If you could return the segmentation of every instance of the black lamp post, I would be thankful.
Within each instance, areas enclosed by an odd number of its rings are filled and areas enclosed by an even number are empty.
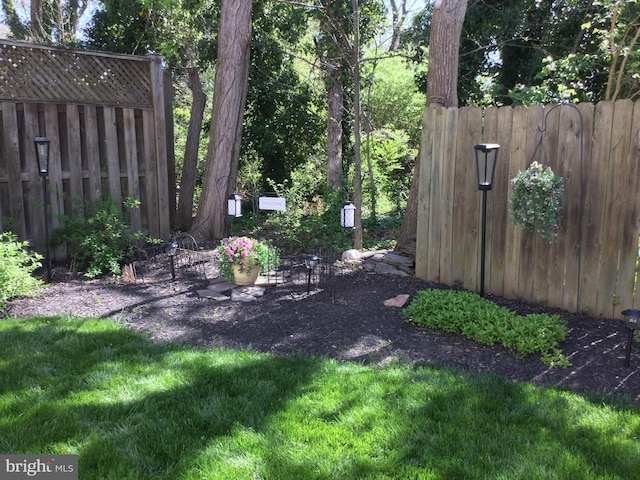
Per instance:
[[[305,257],[305,264],[307,268],[307,294],[311,293],[310,292],[310,288],[311,280],[312,273],[316,266],[318,262],[318,256],[310,254]]]
[[[474,147],[477,172],[478,189],[483,193],[482,202],[482,226],[481,249],[480,293],[481,296],[484,296],[486,246],[486,215],[487,191],[491,190],[497,161],[497,156],[500,146],[497,144],[479,144]]]
[[[48,206],[48,196],[47,185],[49,165],[49,154],[50,140],[46,137],[35,137],[34,142],[36,150],[36,155],[38,164],[39,174],[42,179],[43,200],[44,214],[45,238],[45,244],[47,268],[47,280],[50,284],[52,279],[51,268],[50,241],[49,229]]]
[[[630,359],[631,349],[633,341],[634,332],[640,328],[640,310],[632,309],[628,309],[621,312],[626,318],[626,326],[628,330],[628,340],[626,349],[626,353],[624,365],[625,367],[629,367],[630,363]]]
[[[170,263],[172,280],[175,280],[175,269],[174,258],[177,254],[178,244],[174,241],[169,241],[165,246],[166,254],[170,259]]]

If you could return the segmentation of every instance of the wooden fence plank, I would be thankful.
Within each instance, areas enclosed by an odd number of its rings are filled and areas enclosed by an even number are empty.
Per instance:
[[[626,182],[623,187],[626,193],[625,209],[622,220],[622,242],[620,250],[620,263],[618,269],[618,290],[621,298],[615,308],[614,316],[619,318],[623,309],[635,307],[637,293],[636,289],[637,285],[638,252],[640,236],[640,196],[632,192],[637,192],[640,187],[640,168],[638,164],[640,157],[640,101],[635,101],[633,108],[633,120],[631,121],[629,154],[626,159],[628,171]]]
[[[438,282],[440,281],[440,255],[443,248],[441,244],[442,214],[442,209],[441,205],[443,201],[442,192],[442,165],[446,160],[444,155],[445,147],[445,128],[446,108],[437,108],[434,112],[434,121],[432,125],[433,133],[432,142],[433,154],[432,161],[430,167],[431,188],[430,193],[430,199],[428,213],[429,225],[428,229],[429,233],[429,242],[433,247],[429,249],[428,255],[427,272],[428,280]]]
[[[429,245],[429,205],[431,198],[431,165],[433,162],[433,129],[435,109],[427,107],[423,112],[421,144],[420,149],[420,185],[418,198],[417,221],[416,244],[421,247],[416,249],[416,256],[415,275],[424,280],[428,280],[428,254],[430,250]]]
[[[115,108],[105,106],[104,110],[105,146],[107,165],[109,193],[110,198],[116,202],[118,208],[121,208],[122,193],[121,172],[119,157],[118,138],[116,119],[116,112]]]
[[[465,220],[465,207],[470,200],[470,196],[476,193],[474,184],[469,184],[468,177],[470,163],[468,153],[473,145],[473,139],[469,139],[467,132],[469,131],[469,113],[474,109],[468,108],[461,108],[458,113],[458,131],[455,136],[456,146],[456,153],[452,161],[454,170],[452,174],[454,182],[452,209],[453,216],[452,223],[451,264],[451,284],[460,284],[464,282],[465,272],[465,262],[459,260],[464,258],[465,253],[464,249],[465,243],[459,239],[464,239],[470,227]]]
[[[70,178],[69,185],[69,192],[72,199],[77,199],[82,201],[84,197],[83,192],[83,172],[81,156],[81,132],[79,110],[78,105],[66,104],[67,120],[67,137],[69,169],[69,174]]]
[[[61,164],[62,164],[60,146],[60,127],[58,113],[58,106],[55,104],[46,104],[44,107],[44,116],[46,128],[46,136],[50,139],[49,156],[49,167],[48,184],[49,218],[51,230],[61,227],[60,216],[65,213],[64,208],[64,192],[63,188]],[[56,261],[62,261],[66,259],[67,255],[67,250],[66,245],[57,245],[52,247],[51,252],[52,259]]]
[[[480,260],[479,256],[480,246],[480,235],[481,229],[480,225],[481,203],[477,180],[477,171],[474,158],[473,147],[482,140],[483,114],[482,109],[471,109],[467,112],[467,132],[465,136],[463,148],[458,157],[462,163],[464,174],[460,176],[462,189],[469,196],[464,206],[463,214],[465,221],[465,233],[463,237],[464,245],[464,256],[460,257],[459,261],[463,262],[462,269],[464,271],[463,284],[466,288],[477,291],[479,287],[479,270]]]
[[[536,255],[536,275],[535,287],[540,297],[542,302],[553,305],[562,300],[563,278],[563,270],[557,256],[559,241],[555,238],[550,245],[543,240],[536,243],[537,250]],[[554,173],[561,173],[563,161],[559,155],[560,109],[555,105],[545,106],[545,118],[540,128],[544,130],[541,134],[540,153],[538,161],[546,167],[550,167]],[[535,234],[540,237],[539,232]]]
[[[24,133],[21,146],[24,156],[29,178],[28,188],[30,229],[29,236],[34,242],[36,250],[43,253],[45,252],[44,229],[44,218],[42,188],[36,156],[34,142],[34,138],[40,135],[38,120],[38,105],[34,103],[24,104]]]
[[[533,299],[536,262],[536,242],[540,240],[536,233],[524,233],[521,227],[516,227],[513,223],[509,213],[509,220],[512,224],[512,228],[520,233],[520,262],[518,278],[518,296],[521,298]],[[540,106],[527,108],[526,131],[526,142],[524,148],[524,155],[517,163],[518,168],[511,177],[509,181],[509,202],[511,202],[511,195],[513,192],[513,188],[511,184],[513,177],[522,171],[526,170],[533,161],[539,139],[539,134],[538,130],[544,118],[544,109]]]
[[[124,136],[125,150],[124,154],[126,160],[128,185],[127,196],[136,200],[140,200],[139,183],[139,174],[135,114],[135,110],[127,108],[123,110]],[[135,208],[131,210],[131,226],[134,231],[140,231],[142,227],[141,213],[139,208]]]
[[[509,161],[505,169],[508,175],[508,181],[505,187],[507,194],[504,209],[509,212],[512,193],[511,180],[521,171],[526,169],[527,163],[526,153],[527,141],[527,109],[523,107],[518,107],[513,110],[513,117]],[[516,298],[522,295],[519,290],[520,263],[523,258],[522,243],[522,231],[519,227],[515,227],[507,214],[505,218],[506,226],[504,285],[504,295],[509,298]]]
[[[147,208],[147,223],[148,233],[155,237],[161,237],[158,205],[157,198],[158,198],[157,173],[155,166],[155,149],[154,118],[151,111],[145,110],[142,113],[143,125],[142,129],[144,146],[142,159],[145,171],[144,182],[144,189]]]
[[[616,185],[615,214],[607,223],[616,222],[616,232],[618,237],[617,254],[617,261],[615,265],[616,279],[615,295],[612,302],[613,312],[612,317],[620,317],[622,310],[633,305],[633,289],[638,247],[638,236],[634,234],[636,230],[638,211],[634,208],[637,201],[637,195],[629,194],[631,192],[637,192],[638,172],[638,158],[632,155],[632,140],[634,113],[634,103],[630,100],[618,100],[615,105],[614,115],[615,129],[619,137],[612,136],[612,141],[615,141],[615,158],[620,172],[619,176],[620,180]]]
[[[563,298],[559,303],[563,308],[574,311],[578,309],[578,294],[580,282],[580,275],[581,209],[584,199],[584,188],[582,178],[581,142],[583,141],[583,128],[581,114],[578,108],[573,105],[560,106],[560,124],[561,132],[559,144],[559,157],[563,159],[561,163],[562,168],[559,173],[564,177],[564,194],[562,199],[561,234],[558,239],[563,247],[561,254],[564,283],[563,288]]]
[[[6,160],[8,196],[10,200],[9,204],[12,221],[11,226],[11,231],[23,241],[26,237],[26,227],[24,205],[23,199],[22,178],[17,118],[16,105],[13,103],[5,103],[2,108],[3,134],[4,139],[3,146],[4,151],[3,154]]]
[[[609,172],[609,155],[613,117],[613,102],[601,102],[595,105],[593,131],[591,149],[585,168],[587,175],[584,235],[583,247],[584,259],[582,266],[584,271],[581,293],[582,308],[594,312],[598,312],[598,303],[600,260],[603,243],[606,239],[605,216],[606,189]]]
[[[488,143],[493,143],[489,138],[496,138],[495,143],[501,144],[499,162],[496,170],[494,182],[495,186],[490,194],[493,200],[491,214],[487,216],[491,219],[491,243],[487,243],[487,249],[491,250],[489,257],[491,262],[490,277],[491,292],[505,297],[506,249],[507,251],[506,239],[509,184],[509,173],[511,161],[511,139],[513,124],[513,108],[500,108],[498,112],[497,130],[494,137],[484,137]]]
[[[632,117],[632,102],[622,100],[614,104],[609,161],[609,172],[605,205],[606,234],[602,246],[598,284],[597,309],[609,316],[613,316],[615,311],[615,305],[619,298],[616,282],[619,263],[619,253],[622,242],[622,212],[624,211],[627,193],[621,186],[625,183],[629,171],[625,160],[628,156],[630,144],[630,131],[629,127]]]
[[[458,130],[458,108],[448,108],[445,113],[444,138],[445,145],[443,150],[444,156],[442,163],[442,201],[440,204],[442,214],[441,223],[441,246],[439,276],[441,282],[447,284],[452,284],[452,257],[453,229],[455,177],[456,141],[456,134]]]
[[[491,284],[494,279],[494,274],[503,268],[504,261],[499,258],[502,254],[494,243],[493,217],[495,212],[501,210],[503,206],[496,206],[496,191],[504,187],[501,183],[501,173],[507,163],[497,164],[494,181],[493,190],[487,193],[486,239],[486,247],[485,252],[481,252],[481,230],[482,226],[481,209],[483,193],[477,190],[479,235],[478,240],[478,247],[479,268],[481,256],[485,255],[485,292],[501,295],[503,291],[503,282],[502,278],[495,278],[496,284]],[[494,107],[489,107],[485,111],[482,136],[482,143],[497,143],[504,142],[504,137],[498,134],[499,109]],[[504,157],[499,157],[498,161],[504,162]],[[477,276],[479,283],[480,279],[480,269]],[[495,263],[492,255],[496,255]],[[469,155],[475,155],[471,151]],[[474,164],[474,175],[476,168]],[[497,238],[499,243],[499,232]]]
[[[84,106],[84,113],[85,127],[84,131],[88,173],[89,195],[89,199],[94,202],[100,200],[102,196],[102,188],[100,154],[100,145],[97,115],[97,111],[95,106]]]
[[[629,248],[629,258],[624,267],[625,269],[622,273],[622,278],[633,278],[633,300],[631,304],[620,303],[622,308],[640,308],[640,287],[639,283],[640,269],[640,250],[637,250],[640,245],[640,195],[630,195],[630,202],[634,207],[627,210],[627,217],[625,220],[625,227],[629,223],[624,232],[625,248]],[[633,171],[631,176],[635,177],[635,188],[629,192],[636,192],[640,189],[639,166],[637,162],[640,157],[640,101],[636,101],[633,110],[633,123],[631,127],[631,139],[630,156],[635,165],[635,174]],[[626,268],[630,267],[633,263],[633,271],[626,272]],[[635,258],[635,263],[630,259]]]
[[[170,220],[172,216],[170,210],[173,203],[169,198],[169,155],[167,143],[167,112],[165,98],[165,91],[163,81],[164,76],[161,57],[153,56],[150,60],[150,74],[153,102],[152,100],[155,123],[154,125],[156,145],[155,147],[156,157],[156,164],[158,184],[158,203],[160,234],[163,238],[168,238],[171,229]]]

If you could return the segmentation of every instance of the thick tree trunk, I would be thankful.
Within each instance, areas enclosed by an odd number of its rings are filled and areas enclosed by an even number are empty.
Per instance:
[[[458,107],[457,85],[460,37],[467,6],[467,0],[435,0],[429,43],[429,53],[427,79],[427,106]],[[420,154],[416,162],[407,207],[397,241],[398,249],[405,247],[415,235],[417,230],[417,222],[420,158]]]
[[[228,233],[229,219],[227,213],[227,198],[234,191],[238,165],[244,112],[246,101],[251,39],[251,0],[222,0],[218,39],[218,55],[214,88],[210,140],[202,194],[191,231],[192,235],[199,240],[220,239]]]
[[[180,229],[187,230],[190,228],[193,222],[193,201],[197,170],[200,136],[203,120],[204,111],[206,104],[206,96],[203,90],[202,85],[197,68],[193,67],[189,69],[189,83],[192,94],[192,102],[181,178],[177,214],[177,225]]]
[[[429,53],[427,79],[427,104],[434,103],[449,107],[458,107],[457,87],[458,71],[458,59],[461,33],[467,6],[467,0],[435,0],[429,42]]]

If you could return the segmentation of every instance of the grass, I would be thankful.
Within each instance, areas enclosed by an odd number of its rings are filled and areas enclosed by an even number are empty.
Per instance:
[[[301,357],[286,359],[246,352],[206,351],[152,343],[143,336],[107,320],[58,318],[0,321],[0,453],[79,454],[79,479],[424,479],[625,479],[640,466],[640,409],[628,403],[508,382],[496,376],[473,374],[456,370],[395,365],[377,368]]]

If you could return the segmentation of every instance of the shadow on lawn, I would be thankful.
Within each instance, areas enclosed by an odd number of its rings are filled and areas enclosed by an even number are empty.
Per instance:
[[[240,352],[206,352],[150,342],[145,336],[105,321],[52,318],[5,322],[1,338],[0,398],[5,418],[0,423],[0,451],[7,453],[79,453],[80,478],[112,479],[195,478],[215,472],[232,472],[245,479],[254,467],[254,478],[399,478],[429,472],[439,478],[461,478],[476,473],[485,479],[489,474],[537,471],[534,463],[548,457],[548,470],[566,478],[584,478],[579,469],[589,464],[595,473],[624,477],[640,458],[640,452],[628,455],[631,440],[581,426],[580,414],[564,394],[509,382],[497,377],[436,368],[416,369],[407,366],[375,370],[307,358],[283,358]],[[316,395],[320,400],[332,395],[330,411],[325,400],[299,411],[293,405],[299,398]],[[306,439],[308,422],[327,426],[327,438]],[[276,418],[287,412],[292,432],[280,430]],[[351,442],[364,436],[368,440],[366,450],[351,450]],[[331,431],[354,437],[331,438]],[[307,457],[296,453],[298,449],[311,452]],[[584,402],[585,410],[597,408]]]

